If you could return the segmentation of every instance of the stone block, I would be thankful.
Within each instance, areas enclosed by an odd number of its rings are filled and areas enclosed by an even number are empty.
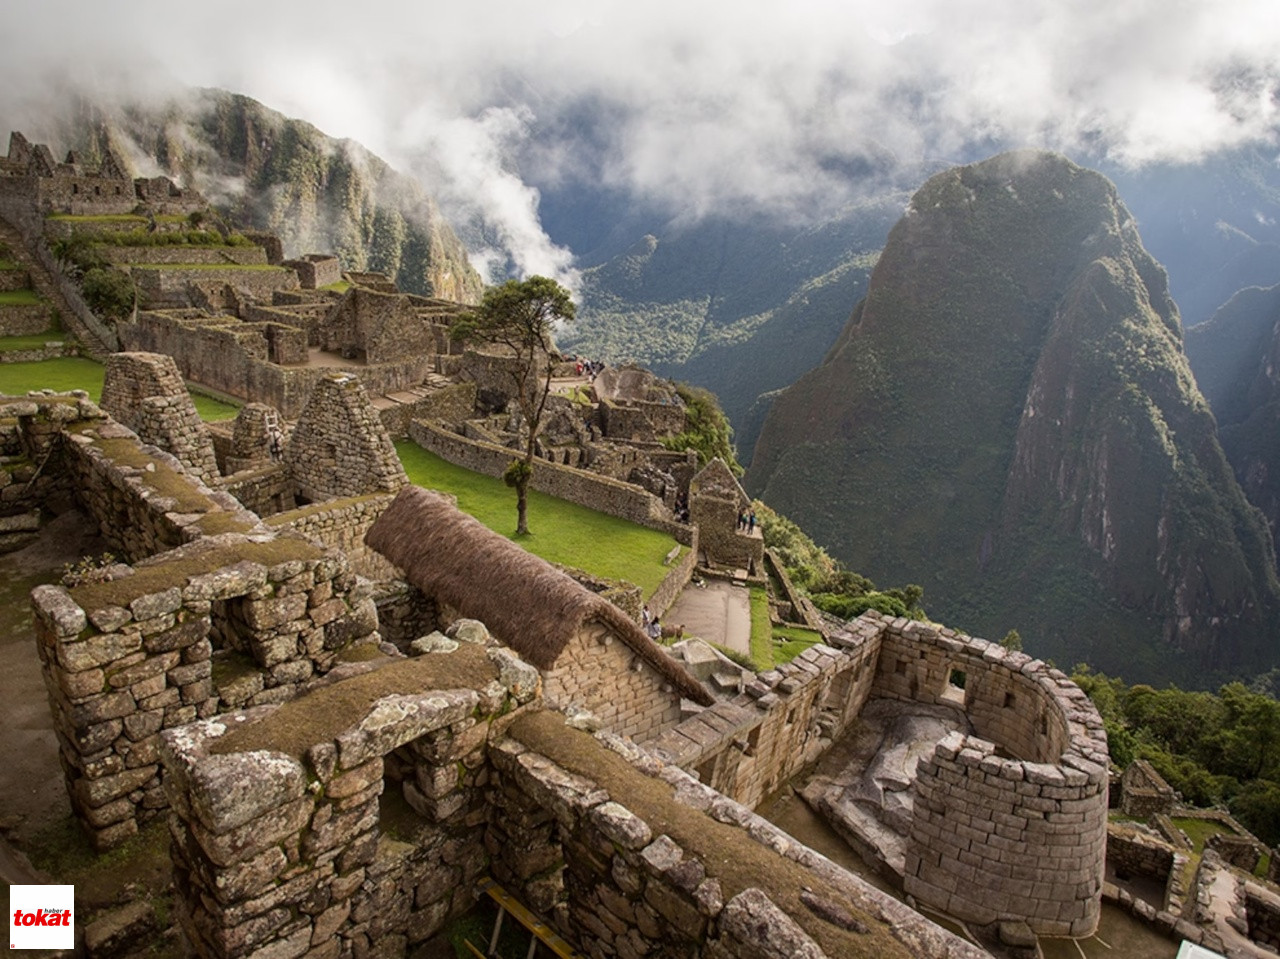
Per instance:
[[[306,784],[306,776],[301,764],[284,754],[259,750],[254,752],[207,756],[189,773],[191,790],[190,801],[192,810],[209,830],[216,833],[225,833],[262,815],[274,807],[282,806],[304,795]]]

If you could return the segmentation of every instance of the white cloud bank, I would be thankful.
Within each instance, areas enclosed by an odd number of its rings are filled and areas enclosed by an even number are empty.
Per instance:
[[[199,6],[140,0],[93,5],[67,0],[8,0],[0,58],[0,119],[19,127],[54,82],[128,95],[181,83],[229,88],[312,122],[330,135],[354,137],[398,166],[436,178],[427,185],[448,203],[484,218],[497,248],[491,254],[524,272],[571,276],[571,254],[549,240],[539,224],[537,183],[578,175],[688,213],[762,208],[805,212],[841,200],[859,163],[949,159],[974,146],[1044,146],[1131,164],[1191,161],[1243,141],[1275,140],[1280,82],[1280,3],[1269,0],[906,0],[898,2],[635,2],[480,0],[474,4],[314,2],[305,6],[238,2]],[[538,130],[587,107],[599,118],[589,144],[569,139],[528,149]]]

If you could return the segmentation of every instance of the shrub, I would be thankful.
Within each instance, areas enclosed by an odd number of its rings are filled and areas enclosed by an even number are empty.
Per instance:
[[[82,290],[86,303],[94,312],[103,316],[121,319],[131,312],[135,304],[136,290],[132,280],[127,274],[108,267],[94,267],[85,273],[81,283]]]

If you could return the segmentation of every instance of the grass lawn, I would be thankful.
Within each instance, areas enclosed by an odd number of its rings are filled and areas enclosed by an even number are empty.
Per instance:
[[[459,507],[493,530],[509,537],[531,552],[548,561],[578,568],[596,576],[627,580],[641,587],[646,597],[651,595],[669,570],[662,562],[676,542],[666,534],[531,490],[529,494],[529,524],[532,531],[528,537],[515,537],[516,508],[514,491],[505,486],[501,479],[485,476],[454,465],[406,440],[395,445],[411,481],[418,485],[457,495]]]
[[[773,643],[773,629],[770,617],[767,591],[762,587],[750,587],[750,610],[751,632],[750,644],[751,658],[758,671],[766,671],[776,664]]]
[[[95,401],[100,399],[105,368],[95,361],[77,357],[64,357],[32,363],[17,363],[0,365],[0,392],[19,396],[30,391],[48,388],[60,392],[76,389],[86,390]]]
[[[60,330],[51,329],[42,333],[29,335],[0,337],[0,352],[24,350],[42,348],[47,342],[64,342],[67,336]]]
[[[276,272],[282,273],[287,272],[283,267],[267,264],[204,263],[132,263],[122,265],[134,270],[157,271],[173,270],[236,271]]]
[[[100,400],[105,368],[94,360],[77,357],[65,357],[31,363],[0,364],[0,394],[22,395],[30,391],[49,388],[59,392],[81,389],[85,390],[95,402]],[[192,399],[201,418],[208,423],[234,418],[238,412],[238,406],[197,393],[192,393]],[[20,348],[6,345],[12,340],[32,339],[15,337],[0,339],[0,350]],[[44,339],[37,336],[37,346],[43,345]]]
[[[772,631],[773,640],[775,644],[774,651],[775,665],[788,662],[796,657],[806,649],[822,641],[822,634],[814,630],[795,627],[774,627]]]
[[[33,289],[22,289],[18,290],[0,292],[0,306],[38,305],[45,302]]]
[[[344,280],[340,280],[340,281],[320,287],[321,290],[343,293],[351,288],[351,284]]]
[[[1202,853],[1206,842],[1211,836],[1219,834],[1236,835],[1233,830],[1221,823],[1215,821],[1192,818],[1173,818],[1172,823],[1186,834],[1193,844],[1196,853]]]

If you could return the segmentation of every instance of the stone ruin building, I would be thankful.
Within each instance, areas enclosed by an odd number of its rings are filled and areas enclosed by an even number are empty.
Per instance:
[[[155,214],[188,214],[207,207],[207,201],[196,191],[180,187],[167,177],[131,178],[124,172],[125,167],[109,148],[96,167],[88,165],[76,152],[69,152],[62,163],[56,161],[48,146],[30,143],[21,133],[11,132],[7,157],[0,158],[0,200],[11,197],[33,202],[42,214],[128,214],[141,204]]]
[[[80,508],[123,560],[71,586],[40,586],[33,594],[41,658],[74,811],[101,848],[114,846],[156,815],[169,815],[179,926],[195,955],[361,955],[371,943],[395,953],[430,937],[471,906],[489,876],[588,954],[979,956],[981,952],[780,833],[748,810],[822,753],[877,699],[949,705],[969,718],[972,734],[944,736],[920,764],[900,880],[918,902],[1009,933],[1088,934],[1098,920],[1106,821],[1107,749],[1100,719],[1079,690],[1046,664],[930,625],[868,614],[729,699],[715,700],[611,604],[458,512],[444,496],[409,487],[365,389],[346,373],[323,378],[277,457],[259,450],[272,434],[261,407],[244,410],[243,448],[214,442],[218,458],[245,468],[208,478],[208,456],[167,357],[120,354],[109,369],[111,415],[80,395],[0,398],[1,501],[5,507]]]

